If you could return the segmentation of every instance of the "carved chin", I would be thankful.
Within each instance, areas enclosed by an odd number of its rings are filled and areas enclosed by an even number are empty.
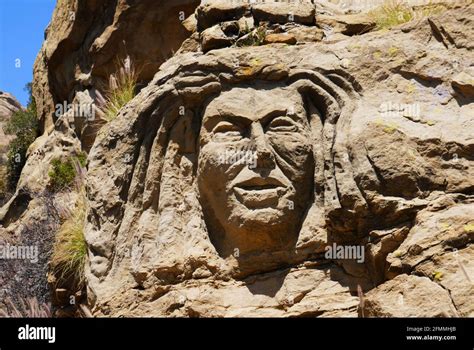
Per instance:
[[[286,195],[289,190],[283,187],[266,188],[254,189],[246,189],[237,187],[233,187],[233,191],[236,199],[247,208],[256,210],[260,209],[271,208],[277,208],[282,198]]]
[[[281,187],[275,188],[252,190],[246,190],[239,188],[234,188],[229,200],[230,208],[230,221],[235,218],[236,222],[241,226],[256,225],[252,228],[256,229],[261,225],[268,229],[269,227],[283,224],[287,221],[292,220],[293,214],[289,208],[290,198],[294,198],[294,193],[292,189]]]
[[[245,212],[240,214],[240,219],[239,217],[240,224],[246,231],[250,231],[256,234],[267,234],[271,236],[278,233],[282,230],[286,231],[290,223],[284,211],[276,209],[267,208],[265,209],[261,209],[257,211],[252,211],[248,210]]]

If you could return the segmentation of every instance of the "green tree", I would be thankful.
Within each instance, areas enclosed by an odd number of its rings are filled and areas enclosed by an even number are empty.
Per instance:
[[[29,147],[37,137],[39,132],[39,127],[36,110],[36,104],[32,95],[32,83],[27,83],[24,89],[29,92],[29,101],[26,109],[19,110],[13,114],[8,122],[4,126],[4,130],[5,134],[16,136],[14,140],[10,142],[8,150],[7,179],[7,185],[10,190],[14,190],[17,184],[23,168],[26,162],[26,155]]]
[[[86,166],[87,154],[83,153],[78,154],[80,155],[70,157],[64,161],[57,158],[52,160],[51,165],[51,169],[49,173],[50,181],[51,188],[56,191],[60,191],[70,187],[76,178],[77,174],[76,169],[77,169],[76,164],[83,168]]]

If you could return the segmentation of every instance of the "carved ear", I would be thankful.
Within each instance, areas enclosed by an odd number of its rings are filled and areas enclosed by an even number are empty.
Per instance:
[[[196,141],[197,135],[199,131],[195,131],[195,126],[193,123],[194,119],[194,113],[189,109],[180,114],[180,115],[173,126],[171,131],[170,138],[178,145],[180,154],[188,154],[196,152]]]

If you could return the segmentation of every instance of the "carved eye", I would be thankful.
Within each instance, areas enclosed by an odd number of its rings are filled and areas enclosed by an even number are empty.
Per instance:
[[[213,132],[213,133],[217,139],[218,140],[229,140],[227,139],[235,140],[239,140],[243,138],[243,133],[240,127],[236,125],[226,121],[224,121],[219,123],[214,127]]]
[[[267,127],[267,130],[271,132],[292,132],[297,131],[298,128],[294,120],[286,116],[279,116],[281,117],[277,117],[270,122]]]

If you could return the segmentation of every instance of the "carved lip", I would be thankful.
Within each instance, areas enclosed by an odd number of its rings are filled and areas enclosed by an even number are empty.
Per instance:
[[[279,199],[283,196],[286,191],[286,186],[278,179],[271,177],[264,178],[260,177],[254,177],[239,183],[234,186],[234,191],[239,201],[249,208],[254,208],[275,207],[278,205]]]
[[[254,177],[247,180],[241,182],[235,185],[234,188],[238,188],[247,191],[262,191],[275,189],[282,188],[286,187],[281,181],[273,177],[269,177],[265,178],[261,177]]]

